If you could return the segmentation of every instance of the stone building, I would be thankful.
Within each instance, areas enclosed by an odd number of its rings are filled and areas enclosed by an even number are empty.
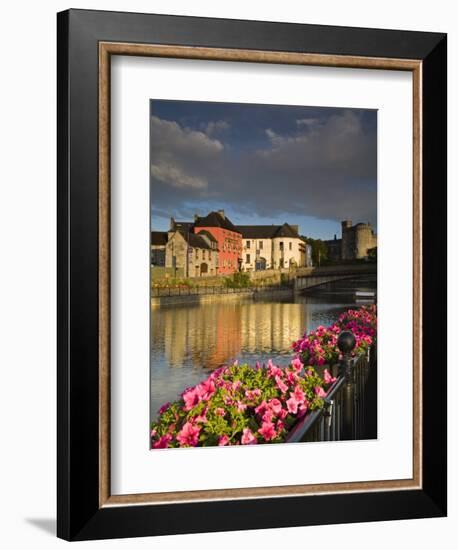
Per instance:
[[[351,220],[345,220],[341,222],[342,228],[342,260],[361,259],[368,258],[368,250],[377,246],[377,238],[370,223],[358,223],[353,226]]]
[[[342,252],[342,239],[337,239],[337,235],[334,235],[334,239],[330,240],[325,240],[324,243],[326,245],[327,253],[327,259],[334,262],[341,260]]]
[[[341,222],[342,232],[342,238],[340,239],[335,235],[333,240],[324,241],[327,247],[328,255],[328,259],[332,261],[362,259],[367,259],[369,255],[369,250],[377,247],[377,237],[370,223],[359,223],[352,225],[352,220],[345,220]]]
[[[298,230],[298,226],[285,223],[282,225],[262,225],[236,226],[237,230],[242,234],[242,270],[247,271],[252,271],[296,267],[301,267],[306,265],[307,253],[307,245],[299,235]]]
[[[168,232],[168,240],[166,245],[165,262],[165,267],[183,273],[185,277],[215,276],[218,271],[218,249],[216,239],[210,234],[204,231],[200,234],[195,234],[191,232],[185,232],[181,230],[173,230]]]
[[[168,232],[152,231],[150,239],[151,255],[151,265],[161,267],[165,267],[166,246],[168,239]]]

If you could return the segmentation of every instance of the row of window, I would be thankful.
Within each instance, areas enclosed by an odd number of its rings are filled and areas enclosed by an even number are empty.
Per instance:
[[[239,242],[232,239],[225,239],[224,243],[223,244],[222,249],[225,253],[227,251],[239,252],[241,249]]]
[[[202,260],[205,260],[206,258],[206,251],[204,248],[202,251]],[[198,259],[199,259],[199,249],[196,248],[195,251],[195,258]],[[208,253],[208,260],[211,260],[212,256],[211,250],[209,250]]]
[[[261,251],[263,248],[263,241],[259,241],[258,246],[258,247]],[[249,239],[246,243],[246,247],[247,249],[251,248],[251,242]],[[253,242],[255,242],[254,240]]]
[[[229,259],[224,259],[222,263],[222,266],[226,268],[235,268],[237,267],[237,263],[235,260]]]
[[[246,249],[250,249],[251,248],[251,244],[252,242],[255,243],[255,241],[246,240]],[[263,248],[263,241],[259,241],[258,244],[258,250],[262,250]],[[284,242],[280,242],[279,245],[280,250],[284,250]],[[292,251],[293,247],[293,243],[291,242],[289,242],[289,250]],[[301,243],[297,246],[300,248],[301,247]]]

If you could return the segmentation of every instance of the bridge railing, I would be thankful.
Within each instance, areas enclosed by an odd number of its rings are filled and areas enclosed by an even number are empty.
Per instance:
[[[344,357],[339,366],[339,376],[324,399],[325,404],[324,408],[310,413],[295,425],[287,437],[286,442],[310,442],[367,439],[376,438],[376,421],[377,407],[376,384],[376,349],[373,345],[367,353],[354,358],[350,357],[351,350],[344,353]]]

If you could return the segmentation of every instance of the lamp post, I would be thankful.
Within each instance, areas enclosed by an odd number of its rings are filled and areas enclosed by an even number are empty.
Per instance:
[[[354,335],[351,331],[344,331],[339,334],[337,345],[342,354],[342,358],[340,364],[340,375],[345,378],[345,386],[343,389],[343,415],[342,440],[351,440],[355,438],[354,422],[355,402],[355,387],[351,354],[356,344],[356,339]]]

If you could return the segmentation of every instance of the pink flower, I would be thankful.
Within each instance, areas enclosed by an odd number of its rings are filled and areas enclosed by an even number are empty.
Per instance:
[[[245,428],[244,427],[241,439],[242,446],[243,445],[257,444],[257,440],[256,438],[249,428]]]
[[[325,369],[323,375],[323,377],[325,384],[330,384],[336,381],[336,378],[331,375],[328,370],[329,369]]]
[[[273,422],[263,422],[262,426],[258,431],[263,437],[266,441],[269,441],[276,437],[276,433]]]
[[[253,390],[246,390],[245,392],[245,396],[248,400],[252,401],[254,400],[261,395],[261,390],[257,388]]]
[[[223,408],[219,407],[218,406],[215,410],[215,414],[218,416],[224,417],[225,415],[225,410]]]
[[[308,409],[308,403],[306,400],[306,402],[302,404],[298,407],[297,416],[298,418],[302,418],[306,413]]]
[[[170,405],[170,402],[165,402],[158,410],[158,414],[160,415],[167,410]]]
[[[229,437],[226,435],[222,435],[221,437],[220,435],[218,442],[218,446],[224,446],[228,444],[229,442]]]
[[[270,377],[274,377],[281,376],[282,374],[282,369],[281,369],[273,364],[273,363],[270,358],[267,365],[268,372],[268,376]]]
[[[207,423],[206,411],[205,410],[202,414],[197,416],[193,418],[193,422],[196,423]]]
[[[298,378],[298,376],[296,373],[296,372],[288,370],[285,373],[286,380],[289,385],[291,385],[295,384]]]
[[[291,396],[286,402],[287,408],[289,413],[294,414],[295,414],[297,413],[298,405],[301,403],[297,401],[294,396]]]
[[[186,422],[181,430],[178,434],[176,439],[180,444],[180,446],[196,446],[198,442],[198,438],[200,430],[200,427],[194,425],[190,422]]]
[[[315,386],[314,390],[315,394],[319,397],[324,397],[326,396],[326,392],[324,391],[322,387],[318,386]]]
[[[294,390],[294,391],[289,395],[294,397],[298,403],[303,403],[305,399],[305,395],[302,389],[298,386],[296,386]]]
[[[268,402],[268,406],[272,412],[276,415],[280,412],[282,408],[282,404],[281,403],[278,399],[274,398]]]
[[[238,412],[244,412],[247,407],[248,406],[239,400],[236,405],[237,407]]]
[[[299,373],[303,367],[303,362],[302,364],[301,360],[297,357],[292,360],[291,365],[294,369],[296,371]]]
[[[286,392],[288,389],[288,387],[278,375],[276,376],[275,377],[275,381],[277,386],[280,390],[282,393],[286,393]]]
[[[267,404],[265,400],[263,400],[260,405],[258,405],[255,409],[255,413],[260,415],[261,416],[264,414],[267,409]]]
[[[157,441],[152,444],[153,449],[163,448],[167,448],[168,447],[168,443],[172,440],[172,435],[168,434],[164,434],[166,435],[161,436]]]
[[[215,392],[215,385],[213,381],[214,380],[208,379],[197,385],[197,389],[199,393],[201,400],[207,401]]]
[[[242,385],[240,380],[238,380],[232,383],[232,389],[233,391],[237,391],[241,386]]]
[[[198,393],[194,388],[186,390],[185,391],[182,395],[185,405],[183,410],[188,411],[195,407],[199,402],[200,400]]]
[[[265,422],[269,422],[272,421],[274,415],[271,409],[267,408],[262,416],[262,420]]]

